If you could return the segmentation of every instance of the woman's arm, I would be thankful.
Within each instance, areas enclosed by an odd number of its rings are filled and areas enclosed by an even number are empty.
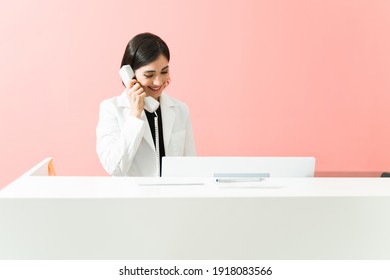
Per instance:
[[[130,168],[135,155],[141,142],[145,127],[145,122],[135,117],[128,115],[124,116],[123,125],[119,126],[118,113],[117,109],[111,101],[107,100],[102,102],[100,106],[99,119],[96,131],[97,139],[97,144],[96,148],[100,161],[104,168],[110,175],[119,176],[125,176]]]

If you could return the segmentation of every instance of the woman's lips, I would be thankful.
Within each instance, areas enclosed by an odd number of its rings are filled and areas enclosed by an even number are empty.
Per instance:
[[[160,87],[149,87],[149,89],[151,89],[153,91],[159,91],[161,89],[161,85]]]

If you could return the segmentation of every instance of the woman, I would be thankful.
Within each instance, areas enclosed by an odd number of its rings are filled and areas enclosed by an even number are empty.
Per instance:
[[[104,168],[109,174],[116,176],[159,176],[161,172],[161,157],[166,156],[194,156],[196,151],[188,108],[185,104],[169,96],[163,91],[169,83],[170,79],[169,72],[169,65],[170,55],[168,47],[162,39],[152,33],[143,33],[135,36],[127,45],[122,61],[121,66],[130,65],[134,72],[135,76],[121,95],[103,101],[100,106],[99,121],[97,127],[97,153]],[[144,110],[144,100],[147,95],[161,103],[156,112],[150,112]]]

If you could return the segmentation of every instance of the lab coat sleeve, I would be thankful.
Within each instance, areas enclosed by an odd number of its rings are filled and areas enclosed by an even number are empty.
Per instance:
[[[100,106],[99,119],[96,131],[97,139],[97,144],[96,148],[98,156],[104,168],[110,175],[117,176],[125,176],[130,168],[135,155],[141,142],[145,127],[145,122],[137,118],[127,115],[124,116],[122,127],[120,127],[118,118],[117,109],[111,102],[103,101]]]

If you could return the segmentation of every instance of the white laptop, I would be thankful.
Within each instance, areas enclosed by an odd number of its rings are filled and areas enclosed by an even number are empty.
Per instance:
[[[313,177],[315,169],[315,157],[225,157],[219,156],[209,157],[200,156],[196,157],[163,157],[162,162],[162,177],[212,177],[216,174],[243,174],[245,173],[260,174],[265,177]]]

